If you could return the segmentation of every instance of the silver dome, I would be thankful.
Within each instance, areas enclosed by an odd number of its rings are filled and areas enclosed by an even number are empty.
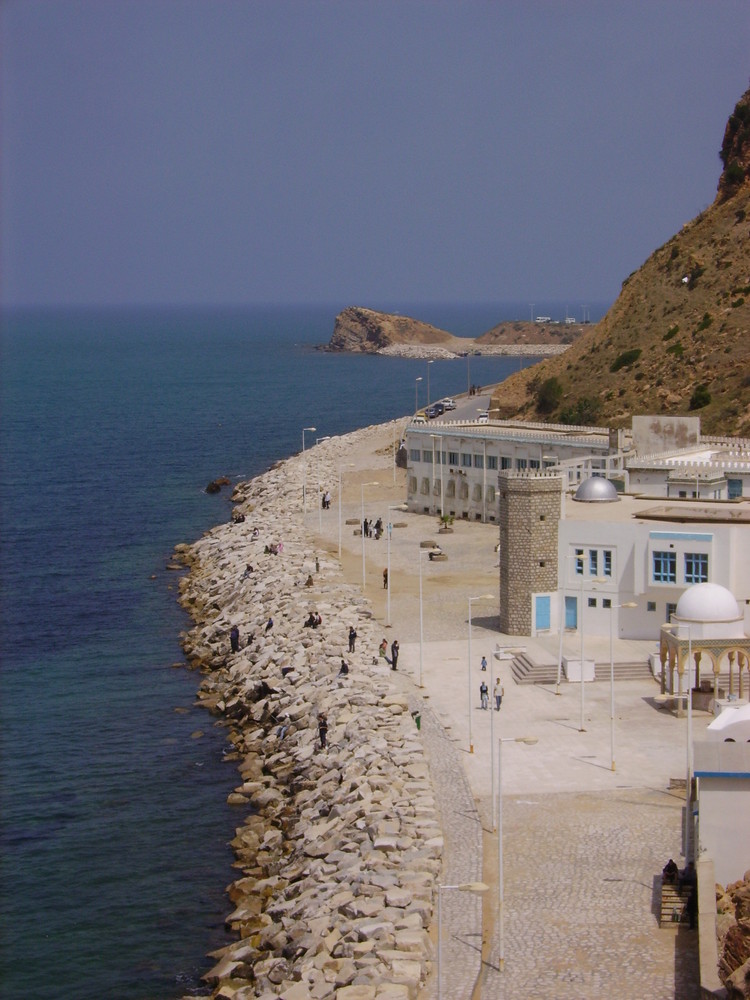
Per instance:
[[[616,488],[612,482],[602,477],[595,476],[584,480],[579,486],[573,498],[575,501],[591,503],[592,502],[615,502],[620,500]]]

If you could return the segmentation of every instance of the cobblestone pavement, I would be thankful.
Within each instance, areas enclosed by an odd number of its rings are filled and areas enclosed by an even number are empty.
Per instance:
[[[684,793],[670,790],[671,779],[686,776],[686,721],[659,710],[653,699],[659,687],[650,680],[616,683],[616,772],[611,767],[609,683],[586,684],[584,707],[580,685],[563,683],[560,688],[513,684],[508,663],[493,658],[494,645],[525,644],[534,657],[557,662],[557,638],[549,637],[546,644],[499,634],[496,601],[480,601],[476,595],[497,593],[496,526],[461,522],[453,534],[437,535],[435,518],[398,512],[390,553],[392,590],[388,604],[380,581],[387,554],[383,541],[367,541],[367,596],[388,640],[401,640],[398,679],[423,717],[423,732],[445,838],[443,885],[484,880],[492,889],[484,898],[453,890],[443,893],[443,997],[447,1000],[514,998],[689,1000],[699,997],[696,931],[658,927],[658,876],[670,855],[680,866]],[[380,486],[369,486],[367,514],[389,520],[389,509],[406,495],[402,470],[391,487],[386,448],[360,457],[344,491],[343,519],[358,518],[361,510],[361,483],[379,480]],[[500,925],[497,919],[497,837],[493,830],[494,741],[529,734],[539,737],[535,747],[509,743],[503,754],[504,971],[499,971]],[[352,582],[363,583],[362,541],[349,524],[343,534],[342,569]],[[506,695],[501,713],[478,709],[478,684],[485,676],[491,689],[495,675],[502,677]],[[659,645],[656,636],[651,644],[615,641],[615,661],[629,662]],[[586,637],[586,654],[600,666],[610,662],[607,638]],[[420,552],[420,541],[438,538],[448,560],[430,563]],[[336,551],[338,519],[327,518],[318,539],[322,547]],[[468,658],[468,597],[480,602],[473,606],[473,652]],[[434,973],[419,996],[423,1000],[438,996]],[[578,652],[579,637],[565,638],[567,654]],[[693,716],[694,738],[710,720]],[[482,676],[477,668],[484,653],[491,664]]]
[[[679,830],[680,801],[671,794],[645,789],[573,794],[534,794],[531,789],[528,795],[507,797],[503,802],[504,864],[504,972],[499,971],[499,935],[496,927],[482,979],[482,997],[569,998],[631,998],[635,1000],[690,1000],[699,996],[695,931],[658,928],[659,873],[664,863],[664,831]]]
[[[415,704],[421,712],[423,740],[430,764],[431,777],[439,810],[444,839],[444,865],[442,885],[456,885],[483,881],[482,826],[466,776],[454,747],[432,711],[417,700]],[[470,997],[481,968],[482,956],[482,898],[468,892],[444,890],[442,894],[442,996],[446,998]],[[424,997],[437,997],[437,926],[434,930],[435,960],[432,977]]]

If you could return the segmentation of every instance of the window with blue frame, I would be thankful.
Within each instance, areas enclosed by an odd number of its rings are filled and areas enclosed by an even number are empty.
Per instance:
[[[737,499],[743,497],[743,479],[727,478],[728,499]]]
[[[612,550],[603,550],[603,575],[606,577],[612,577]]]
[[[685,582],[689,584],[708,582],[708,555],[704,553],[685,553]]]
[[[583,549],[575,549],[575,574],[579,576],[583,575],[584,568],[583,555]]]
[[[676,583],[676,553],[671,551],[653,551],[653,581],[659,583]]]
[[[598,550],[592,548],[589,552],[589,574],[592,576],[598,576]]]

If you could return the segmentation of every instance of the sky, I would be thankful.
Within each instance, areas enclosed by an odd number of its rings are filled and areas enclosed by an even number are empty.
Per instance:
[[[614,301],[623,280],[657,248],[713,201],[721,167],[718,155],[727,118],[749,83],[750,5],[744,0],[508,0],[451,2],[404,0],[0,0],[0,300],[7,306],[227,305],[330,302],[379,308],[383,302],[493,302],[524,300]]]

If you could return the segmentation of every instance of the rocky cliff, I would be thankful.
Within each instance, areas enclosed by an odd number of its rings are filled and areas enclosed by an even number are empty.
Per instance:
[[[504,381],[493,396],[492,409],[498,416],[572,423],[604,423],[613,426],[627,425],[633,412],[699,414],[704,432],[750,435],[750,90],[739,101],[727,125],[720,155],[724,166],[714,203],[650,256],[643,266],[624,281],[620,295],[604,319],[572,345],[564,355],[546,360]]]
[[[375,353],[394,344],[424,344],[450,346],[456,339],[452,334],[415,319],[404,316],[385,313],[361,307],[348,307],[336,316],[334,331],[327,350],[366,353]]]

